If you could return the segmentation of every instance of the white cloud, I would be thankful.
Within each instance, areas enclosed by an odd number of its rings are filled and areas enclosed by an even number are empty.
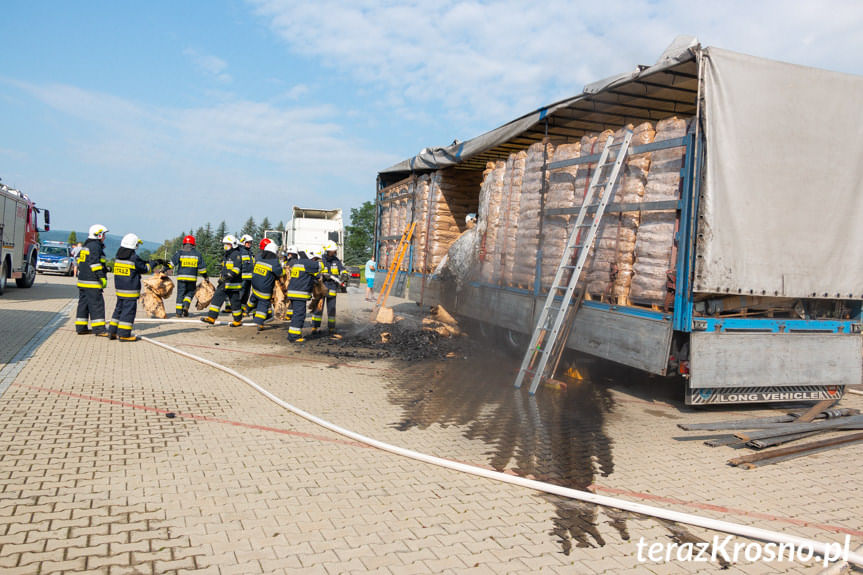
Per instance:
[[[568,0],[547,0],[541,3],[510,0],[494,2],[443,0],[435,2],[380,2],[376,0],[326,0],[310,3],[299,0],[249,0],[250,4],[295,53],[320,61],[333,70],[350,75],[361,86],[382,93],[382,104],[408,119],[432,119],[440,106],[453,123],[474,131],[478,125],[488,128],[554,100],[580,92],[584,84],[634,68],[638,64],[652,64],[677,34],[697,34],[702,42],[767,57],[852,72],[863,72],[859,55],[863,49],[863,3],[852,0],[816,2],[672,0],[657,1],[575,2]],[[463,139],[476,133],[453,134]]]
[[[198,69],[208,75],[223,83],[228,83],[232,81],[232,76],[225,71],[228,66],[227,62],[213,55],[200,52],[191,48],[186,48],[183,53]]]
[[[40,85],[6,80],[73,121],[67,143],[70,155],[81,163],[86,181],[39,180],[34,175],[28,189],[39,190],[45,204],[53,203],[69,216],[114,222],[111,229],[143,229],[156,239],[206,221],[239,224],[250,214],[267,215],[274,221],[286,217],[293,203],[347,208],[374,194],[374,176],[380,167],[392,164],[400,158],[374,150],[368,143],[345,134],[339,122],[339,110],[328,106],[286,106],[268,102],[232,99],[201,107],[179,108],[153,106],[63,84]],[[75,199],[77,189],[86,202]]]

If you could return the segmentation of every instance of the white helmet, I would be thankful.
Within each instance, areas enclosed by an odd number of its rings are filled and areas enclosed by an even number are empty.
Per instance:
[[[274,242],[270,242],[265,246],[264,251],[276,254],[278,253],[278,245]]]
[[[232,248],[234,248],[238,247],[239,243],[239,242],[236,237],[230,234],[227,235],[223,237],[222,244],[230,244]]]
[[[250,234],[245,234],[240,238],[239,242],[244,244],[246,243],[253,242],[253,238]]]
[[[102,240],[108,231],[106,227],[98,224],[94,224],[89,228],[89,232],[88,239],[97,239]]]
[[[299,255],[299,251],[295,245],[289,245],[286,250],[286,254],[288,254]]]
[[[328,241],[323,245],[322,250],[324,252],[334,252],[338,250],[338,245],[333,241]]]
[[[310,250],[308,253],[309,258],[314,260],[315,259],[321,259],[322,255],[321,250]]]
[[[121,247],[135,250],[142,242],[136,234],[130,233],[124,236],[121,241]]]

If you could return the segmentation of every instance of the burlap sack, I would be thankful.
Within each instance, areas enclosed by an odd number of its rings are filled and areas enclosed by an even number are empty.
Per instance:
[[[286,303],[287,303],[286,294],[287,290],[286,283],[289,279],[287,277],[277,278],[275,283],[272,297],[273,313],[276,318],[283,318],[287,308]]]
[[[148,317],[153,318],[166,319],[166,313],[162,298],[155,294],[149,287],[145,285],[142,290],[141,299],[141,303],[147,313]]]
[[[197,288],[194,295],[197,310],[204,310],[209,306],[213,298],[215,292],[215,288],[209,280],[204,280]]]

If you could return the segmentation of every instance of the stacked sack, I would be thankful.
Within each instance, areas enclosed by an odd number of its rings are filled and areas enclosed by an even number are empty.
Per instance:
[[[449,248],[466,228],[465,217],[477,203],[470,198],[475,189],[476,179],[466,172],[448,169],[438,171],[433,174],[429,186],[429,199],[428,208],[431,213],[431,222],[428,247],[428,268],[434,270],[446,255]],[[472,187],[470,182],[475,182]]]
[[[666,285],[668,273],[676,267],[672,259],[677,214],[675,210],[661,212],[649,211],[642,214],[636,245],[636,254],[630,293],[630,298],[637,302],[657,304],[663,303],[668,292]],[[684,146],[653,152],[647,177],[643,201],[647,202],[673,200],[679,199],[680,176],[685,152]],[[682,137],[687,132],[687,121],[676,117],[672,117],[657,123],[655,137],[656,142]]]
[[[487,283],[496,282],[499,276],[497,240],[500,223],[500,211],[507,163],[502,161],[494,163],[492,169],[484,172],[486,176],[481,188],[480,214],[479,219],[481,223],[479,230],[481,257],[480,279]]]
[[[543,225],[543,239],[542,284],[546,286],[551,285],[561,260],[564,248],[568,239],[570,222],[574,222],[577,216],[573,215],[544,216]],[[576,183],[579,171],[586,172],[588,167],[582,165],[575,165],[553,171],[549,177],[549,186],[545,205],[545,209],[552,209],[571,208],[575,205],[581,205],[581,192],[576,203]],[[553,161],[558,162],[580,157],[582,142],[559,145],[554,152]],[[566,270],[563,281],[568,282],[572,270]]]
[[[538,251],[540,242],[539,232],[542,202],[542,195],[548,181],[547,165],[554,154],[554,147],[550,144],[535,143],[528,148],[526,158],[519,205],[518,227],[516,238],[515,258],[512,270],[512,284],[530,289],[533,287],[536,271],[536,260],[535,255]]]
[[[427,238],[428,216],[429,192],[429,177],[425,175],[418,178],[414,184],[413,204],[414,220],[416,224],[412,238],[412,244],[414,247],[415,258],[413,264],[414,271],[423,273],[427,273],[425,258],[424,256],[426,247]]]
[[[500,223],[497,242],[500,263],[499,278],[506,285],[512,284],[514,264],[517,256],[516,249],[520,200],[527,155],[523,150],[515,154],[511,154],[508,159],[505,171],[503,192],[500,211]]]

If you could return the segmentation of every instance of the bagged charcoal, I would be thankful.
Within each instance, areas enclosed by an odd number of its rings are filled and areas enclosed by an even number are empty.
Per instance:
[[[612,273],[611,295],[619,302],[629,296],[635,259],[636,239],[636,232],[639,228],[641,217],[640,212],[625,212],[621,214],[621,229],[618,238],[616,266]],[[643,201],[649,169],[651,164],[651,153],[647,153],[628,156],[621,177],[621,181],[615,202],[635,204]],[[653,143],[656,131],[650,122],[645,122],[633,128],[632,147]]]
[[[555,154],[553,144],[534,143],[528,148],[523,177],[519,205],[518,229],[516,235],[516,244],[515,253],[519,256],[513,263],[511,284],[526,287],[532,287],[536,274],[536,256],[540,242],[539,234],[542,203],[542,196],[546,189],[549,178],[547,166]]]
[[[140,300],[143,307],[149,318],[165,319],[167,317],[162,298],[157,295],[149,288],[142,286],[141,296]]]
[[[674,236],[677,225],[677,211],[670,210],[663,212],[644,212],[641,216],[636,245],[630,296],[633,301],[658,305],[664,303],[668,291],[667,287],[668,275],[674,271],[675,265],[673,261]],[[681,179],[680,175],[685,153],[684,147],[653,151],[646,180],[643,201],[648,202],[679,199]],[[685,136],[687,129],[687,121],[673,116],[657,123],[654,141],[658,142]]]
[[[516,250],[518,223],[520,212],[520,199],[527,156],[526,152],[522,151],[515,154],[510,155],[506,168],[504,179],[504,191],[501,206],[501,215],[497,243],[500,265],[499,277],[504,284],[511,285],[513,276],[513,266],[518,257]]]
[[[560,262],[568,237],[568,223],[576,216],[568,215],[546,216],[543,222],[543,255],[541,275],[542,285],[551,285]],[[549,188],[546,200],[546,209],[575,208],[576,182],[580,166],[576,165],[556,170],[549,175]],[[564,144],[557,147],[554,152],[553,161],[557,162],[580,157],[581,141],[571,144]],[[567,270],[564,275],[563,282],[568,282],[572,271]]]
[[[163,299],[167,298],[173,293],[174,287],[174,283],[168,276],[163,273],[153,274],[151,277],[142,280],[142,286],[145,286],[153,292],[154,294]]]
[[[480,237],[481,263],[481,271],[480,276],[483,282],[491,283],[496,280],[499,269],[496,260],[499,255],[497,248],[497,241],[500,222],[500,212],[507,162],[497,162],[484,183],[485,195],[483,199],[485,210],[483,232]]]
[[[288,277],[280,277],[275,282],[272,297],[272,301],[274,317],[279,318],[283,318],[287,310],[287,296],[286,298]]]
[[[215,288],[209,279],[205,279],[196,289],[194,296],[197,310],[203,310],[209,306],[213,298],[215,292]]]

